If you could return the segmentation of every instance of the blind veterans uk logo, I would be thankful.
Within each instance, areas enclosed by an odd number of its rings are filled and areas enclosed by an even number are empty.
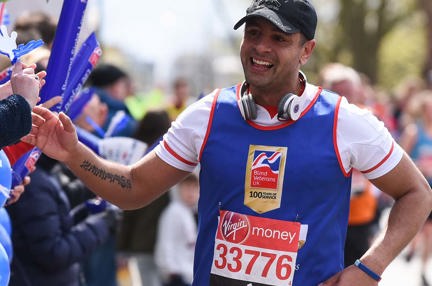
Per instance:
[[[245,180],[245,205],[259,213],[263,213],[280,207],[281,198],[285,168],[287,149],[286,147],[252,145],[250,145],[249,149]]]
[[[279,177],[279,171],[281,156],[282,156],[281,152],[264,152],[256,149],[254,156],[255,158],[253,162],[252,166],[251,187],[259,187],[271,189],[276,189]]]

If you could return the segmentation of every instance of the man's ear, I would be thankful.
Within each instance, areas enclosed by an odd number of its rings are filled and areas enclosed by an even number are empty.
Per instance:
[[[311,56],[316,45],[316,43],[315,39],[313,39],[308,41],[303,45],[303,52],[299,60],[300,61],[300,65],[305,65]]]

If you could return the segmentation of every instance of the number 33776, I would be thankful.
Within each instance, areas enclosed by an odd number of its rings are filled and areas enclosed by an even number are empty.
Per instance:
[[[214,261],[214,266],[221,270],[226,269],[231,272],[234,273],[242,272],[248,275],[259,273],[262,278],[276,278],[279,280],[288,280],[291,275],[293,268],[292,266],[293,262],[292,256],[285,254],[279,254],[268,252],[249,249],[244,249],[235,246],[229,247],[226,245],[221,243],[216,246],[217,256]]]

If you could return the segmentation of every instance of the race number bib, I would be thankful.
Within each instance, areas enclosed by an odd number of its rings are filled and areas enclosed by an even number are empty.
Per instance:
[[[221,210],[215,242],[214,254],[211,271],[210,285],[270,285],[281,286],[292,285],[299,246],[300,231],[301,225],[297,222],[290,222],[279,220],[245,215],[229,211],[225,211]]]

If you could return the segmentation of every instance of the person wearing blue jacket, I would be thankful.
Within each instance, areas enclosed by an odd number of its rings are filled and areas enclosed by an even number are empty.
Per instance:
[[[137,129],[137,121],[132,116],[125,102],[126,98],[133,92],[133,88],[131,80],[128,74],[120,68],[115,65],[108,63],[102,63],[95,67],[89,76],[86,85],[92,87],[99,96],[102,102],[106,104],[108,108],[108,118],[102,128],[106,132],[113,132],[110,129],[113,123],[113,118],[123,116],[123,122],[113,134],[109,136],[121,136],[132,137]]]

